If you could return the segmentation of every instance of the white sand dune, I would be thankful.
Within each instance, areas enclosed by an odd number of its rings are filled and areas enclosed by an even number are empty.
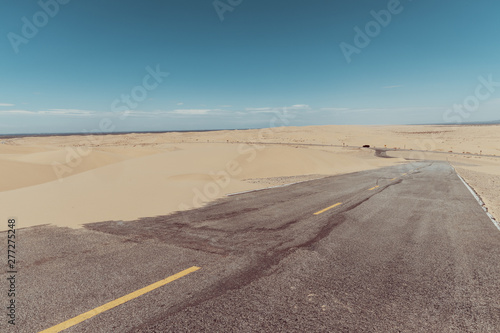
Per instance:
[[[58,150],[18,154],[0,154],[0,174],[9,176],[0,178],[0,191],[10,190],[44,183],[75,175],[79,173],[98,168],[123,161],[131,157],[118,154],[93,150],[84,156],[80,156],[75,149],[58,149]]]
[[[74,174],[61,180],[54,180],[53,172],[47,163],[30,164],[25,162],[1,162],[4,168],[18,168],[21,163],[32,167],[31,172],[36,168],[44,173],[27,179],[24,183],[17,179],[9,184],[12,188],[17,180],[19,188],[0,192],[0,202],[18,217],[21,227],[50,223],[62,226],[74,227],[84,223],[112,220],[129,220],[141,217],[167,214],[179,210],[198,206],[229,193],[259,188],[263,186],[246,182],[242,179],[311,174],[322,174],[326,175],[356,171],[397,163],[400,159],[378,159],[370,152],[364,152],[357,156],[344,156],[339,152],[319,151],[305,148],[281,147],[272,146],[256,149],[249,145],[210,144],[210,148],[203,145],[186,144],[183,150],[168,151],[153,155],[131,158],[120,161],[98,152]],[[36,154],[35,158],[39,163],[40,154]],[[103,164],[99,167],[95,166],[98,161]],[[34,186],[25,186],[29,181]]]

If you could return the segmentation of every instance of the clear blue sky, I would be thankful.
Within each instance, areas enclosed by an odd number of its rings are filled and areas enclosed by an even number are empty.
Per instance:
[[[175,130],[267,127],[277,111],[289,116],[287,124],[295,126],[329,124],[405,124],[500,120],[500,84],[490,83],[487,88],[478,78],[500,83],[500,2],[496,0],[471,1],[463,0],[401,0],[399,6],[392,0],[331,0],[220,0],[218,13],[212,0],[117,1],[75,0],[67,1],[43,0],[52,16],[48,15],[35,0],[2,1],[0,13],[0,133],[79,132],[97,130],[102,118],[110,119],[115,131],[143,130]],[[355,44],[355,26],[365,33],[367,24],[372,30],[369,45]],[[378,11],[392,9],[390,21],[369,25],[375,19],[370,12]],[[148,68],[170,73],[158,84],[148,73]],[[341,48],[341,42],[358,48],[347,59]],[[135,94],[129,105],[120,100],[122,95],[130,95],[133,90]],[[451,108],[467,102],[470,106],[460,112]],[[231,9],[223,12],[221,2]],[[125,117],[116,110],[127,112]],[[149,89],[143,87],[144,78]],[[57,12],[53,3],[59,3]]]

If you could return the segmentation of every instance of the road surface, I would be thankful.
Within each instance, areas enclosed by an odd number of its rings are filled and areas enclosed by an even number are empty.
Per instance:
[[[68,326],[64,332],[433,332],[500,332],[500,232],[489,219],[448,163],[424,161],[394,167],[329,177],[288,186],[230,196],[196,210],[127,222],[94,223],[78,230],[46,226],[18,230],[17,317],[15,331],[2,320],[0,332],[54,332]]]

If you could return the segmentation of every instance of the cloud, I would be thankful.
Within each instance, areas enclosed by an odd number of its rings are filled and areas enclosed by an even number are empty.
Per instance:
[[[176,109],[174,110],[162,110],[146,111],[128,110],[120,113],[116,113],[113,115],[122,115],[136,117],[148,117],[171,116],[203,116],[208,115],[212,116],[217,115],[226,115],[231,113],[230,111],[219,109]]]
[[[127,110],[122,112],[116,113],[110,113],[107,115],[112,116],[116,116],[137,117],[142,117],[151,118],[153,117],[164,116],[169,114],[173,111],[165,111],[161,110],[147,111],[131,110]]]
[[[245,111],[248,111],[248,113],[256,114],[259,113],[279,113],[277,112],[287,113],[291,111],[300,110],[311,110],[311,108],[309,105],[301,104],[296,104],[296,105],[280,107],[257,107],[245,108]]]
[[[208,115],[212,116],[219,115],[227,115],[232,113],[231,111],[219,109],[187,109],[165,110],[142,111],[140,110],[127,110],[120,112],[101,112],[77,109],[49,109],[45,110],[32,111],[28,110],[0,110],[0,116],[5,115],[20,115],[43,116],[77,117],[117,117],[115,116],[124,117],[149,118],[175,116],[203,116]]]
[[[210,109],[179,109],[168,112],[172,114],[191,115],[205,115],[212,111],[214,111]]]
[[[5,106],[6,107],[10,106],[14,106],[14,104],[6,103],[0,103],[0,106]]]
[[[6,111],[1,110],[0,113],[0,115],[18,114],[29,114],[36,115],[36,112],[24,110],[4,110]]]
[[[44,116],[90,116],[98,114],[94,111],[74,109],[49,109],[47,110],[34,111],[26,110],[0,110],[0,115],[23,115]]]
[[[356,113],[364,112],[377,114],[398,113],[419,112],[430,111],[434,111],[438,112],[444,109],[441,107],[397,107],[395,108],[321,108],[320,111],[337,111],[343,114]]]
[[[273,108],[269,107],[264,107],[256,108],[252,107],[250,108],[245,108],[246,111],[254,111],[258,112],[267,111],[273,111]]]
[[[287,108],[296,109],[310,109],[312,108],[308,105],[302,104],[296,104],[298,105],[293,105],[290,107]]]
[[[331,107],[327,108],[320,108],[320,111],[346,111],[350,109],[348,108],[344,108],[334,107]]]
[[[180,102],[176,104],[176,105],[180,106],[185,104],[182,102]]]
[[[125,111],[116,113],[112,114],[114,113],[109,114],[110,116],[114,116],[112,115],[123,117],[121,116],[132,117],[151,117],[159,114],[157,113],[159,112],[148,112],[132,110],[127,110]]]
[[[96,112],[94,111],[83,110],[77,109],[51,109],[47,110],[44,110],[36,112],[41,115],[46,115],[65,116],[91,116],[96,114]]]

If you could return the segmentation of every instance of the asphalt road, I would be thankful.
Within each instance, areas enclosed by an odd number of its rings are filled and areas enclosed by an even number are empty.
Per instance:
[[[17,230],[18,254],[16,328],[8,327],[6,315],[0,323],[0,332],[40,332],[194,266],[201,268],[178,279],[102,312],[90,314],[63,332],[419,332],[500,332],[500,233],[449,165],[442,162],[416,162],[411,164],[325,178],[288,186],[227,197],[197,210],[128,222],[95,223],[78,230],[46,226]],[[7,273],[0,275],[6,289]]]

